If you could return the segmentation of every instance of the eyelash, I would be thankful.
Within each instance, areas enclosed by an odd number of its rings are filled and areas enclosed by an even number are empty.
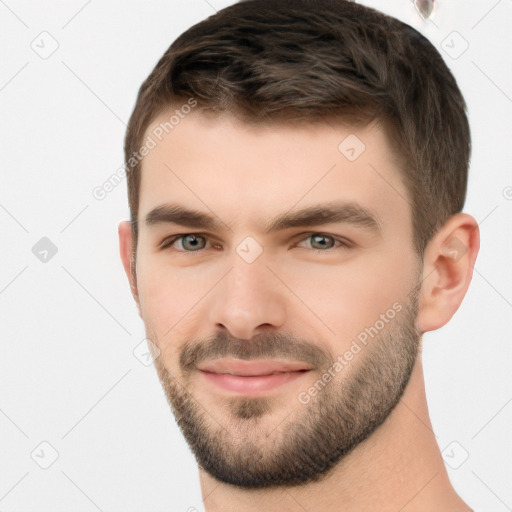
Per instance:
[[[174,235],[163,240],[159,246],[162,251],[167,249],[172,250],[177,253],[189,254],[200,253],[206,249],[199,249],[194,251],[178,250],[171,247],[175,242],[188,236],[204,237],[204,238],[208,239],[207,235],[199,233],[184,233],[186,234]],[[315,235],[331,238],[340,244],[339,249],[350,249],[354,244],[350,241],[325,233],[317,232],[313,232],[308,234],[303,238],[299,240],[299,242],[303,241]],[[312,251],[319,253],[330,253],[336,249],[336,247],[325,249],[309,249]]]

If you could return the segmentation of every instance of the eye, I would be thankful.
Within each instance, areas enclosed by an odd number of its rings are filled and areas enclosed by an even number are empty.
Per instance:
[[[200,250],[204,248],[206,237],[198,234],[184,234],[172,237],[169,239],[164,240],[160,246],[161,249],[166,249],[174,246],[176,242],[181,241],[182,249],[173,248],[179,252],[195,252]]]
[[[340,244],[342,248],[348,248],[352,245],[349,242],[342,239],[339,239],[331,235],[319,233],[312,233],[305,238],[304,241],[309,240],[311,241],[311,245],[314,250],[318,252],[327,252],[335,248],[336,241]]]
[[[187,234],[175,235],[164,240],[159,246],[161,250],[170,249],[180,253],[186,253],[199,252],[207,247],[208,237],[197,233],[191,233]],[[340,249],[353,247],[353,244],[347,240],[335,237],[331,235],[320,233],[312,233],[304,237],[304,234],[301,235],[300,243],[310,240],[309,248],[317,252],[327,253],[337,248],[335,246],[337,242]]]

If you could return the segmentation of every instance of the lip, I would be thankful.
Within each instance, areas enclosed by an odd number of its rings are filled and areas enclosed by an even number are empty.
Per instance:
[[[231,359],[225,358],[212,361],[199,365],[198,369],[205,372],[220,374],[228,374],[247,377],[266,376],[277,373],[286,373],[312,369],[312,367],[306,363],[296,361],[278,360],[272,360],[264,359],[247,361],[238,359]]]
[[[257,395],[263,392],[274,390],[303,376],[311,370],[310,366],[304,363],[298,362],[269,360],[245,361],[230,359],[221,359],[200,365],[199,370],[207,382],[222,390],[247,395]]]

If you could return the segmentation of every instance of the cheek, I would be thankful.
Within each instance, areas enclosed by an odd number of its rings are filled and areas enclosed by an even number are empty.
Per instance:
[[[325,331],[340,338],[344,342],[348,342],[367,327],[371,326],[397,302],[402,304],[412,285],[407,260],[397,258],[395,254],[380,252],[351,260],[337,266],[310,265],[306,268],[291,270],[286,281],[297,296],[307,307],[296,306],[306,312],[304,317],[301,313],[301,318],[308,318],[308,323],[317,322],[320,331]]]
[[[201,300],[218,279],[217,275],[204,275],[203,271],[198,268],[180,269],[173,268],[164,265],[155,258],[142,259],[138,265],[138,288],[143,320],[146,327],[150,329],[157,344],[167,360],[170,352],[176,352],[177,347],[190,332],[191,327],[200,325],[201,319]]]

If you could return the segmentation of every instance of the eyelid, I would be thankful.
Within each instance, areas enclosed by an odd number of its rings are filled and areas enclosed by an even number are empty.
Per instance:
[[[354,247],[356,244],[350,240],[343,237],[332,234],[319,231],[313,231],[309,232],[301,233],[292,238],[297,241],[293,244],[297,244],[302,241],[306,240],[314,235],[324,236],[329,237],[340,244],[340,246],[326,249],[320,249],[310,248],[309,250],[317,252],[328,253],[328,254],[338,248],[347,249]],[[206,249],[199,249],[195,251],[189,251],[172,249],[172,245],[177,241],[187,236],[204,237],[208,242],[212,242],[212,237],[205,233],[200,233],[190,232],[188,233],[176,234],[165,238],[159,245],[159,249],[164,250],[170,249],[178,253],[187,253],[191,254],[198,253]]]
[[[319,231],[314,231],[307,233],[302,233],[296,237],[301,237],[296,243],[306,240],[314,235],[324,236],[332,238],[336,242],[342,245],[341,246],[345,248],[349,248],[354,247],[355,244],[351,241],[343,237],[332,234]],[[319,252],[325,252],[327,253],[336,249],[336,247],[325,249],[326,250],[312,248],[311,250]]]
[[[160,243],[158,247],[163,250],[168,249],[177,241],[186,237],[187,236],[203,237],[206,239],[211,241],[209,235],[202,233],[183,233],[181,234],[177,234],[167,237]],[[175,251],[183,253],[186,252],[191,253],[195,252],[199,252],[202,250],[192,251],[186,251],[179,250]]]

